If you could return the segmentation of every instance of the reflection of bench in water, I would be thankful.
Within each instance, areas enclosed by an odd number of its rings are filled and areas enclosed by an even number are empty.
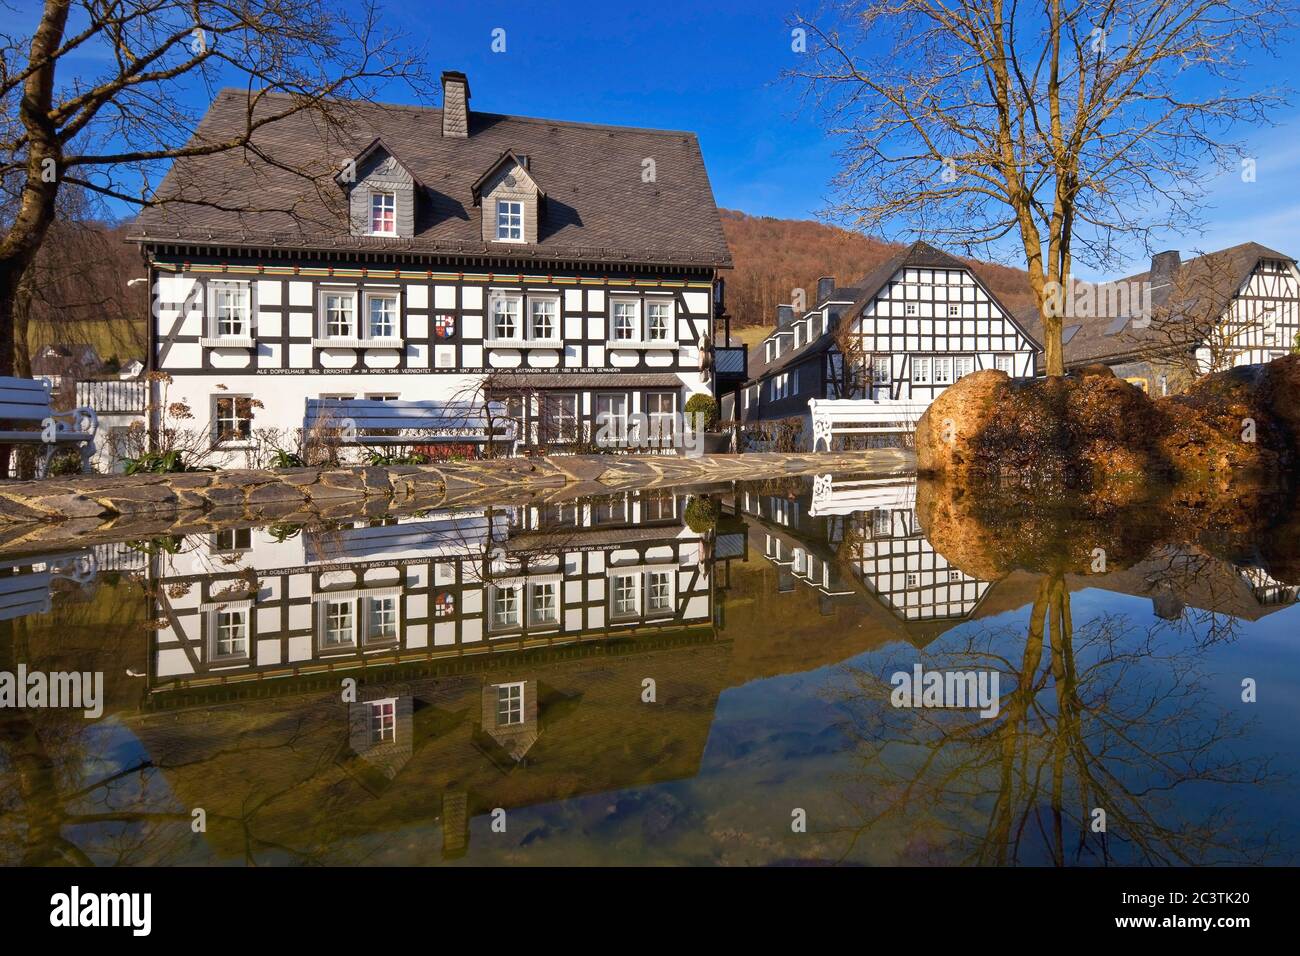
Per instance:
[[[483,511],[471,512],[439,512],[425,518],[390,524],[367,525],[308,533],[304,538],[305,558],[311,563],[361,559],[381,555],[408,553],[435,558],[480,553],[488,539],[488,518]],[[498,533],[503,534],[506,520],[504,515],[498,515],[496,519]]]
[[[20,560],[0,561],[0,620],[11,620],[30,614],[48,613],[51,608],[51,588],[56,578],[63,578],[83,585],[95,576],[94,557],[89,551],[63,555],[28,557]]]
[[[814,477],[812,499],[809,509],[810,516],[845,515],[882,509],[889,510],[910,509],[914,508],[916,487],[914,481],[894,478],[880,479],[844,479],[829,474]]]

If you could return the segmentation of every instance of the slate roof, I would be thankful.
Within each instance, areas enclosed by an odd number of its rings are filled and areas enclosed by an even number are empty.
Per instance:
[[[1171,274],[1170,281],[1151,285],[1151,307],[1157,321],[1137,329],[1131,321],[1120,327],[1115,326],[1119,317],[1099,295],[1098,315],[1066,317],[1063,324],[1064,355],[1067,366],[1147,357],[1156,349],[1177,347],[1181,337],[1188,348],[1196,347],[1196,330],[1206,327],[1203,319],[1189,320],[1183,337],[1176,316],[1189,313],[1200,318],[1224,310],[1262,258],[1293,262],[1295,258],[1254,242],[1247,242],[1186,260]],[[1036,306],[1018,312],[1017,320],[1041,341],[1043,328]],[[1150,269],[1110,282],[1118,283],[1146,283],[1151,281]]]
[[[343,101],[337,105],[339,128],[326,128],[316,114],[304,112],[264,125],[254,136],[255,150],[233,150],[177,160],[155,194],[166,203],[143,210],[130,234],[135,240],[251,247],[489,255],[521,259],[730,266],[731,261],[697,138],[694,133],[607,126],[470,111],[468,138],[442,137],[440,108]],[[379,139],[422,185],[413,238],[358,237],[349,235],[344,192],[333,180],[337,170]],[[508,151],[529,157],[529,173],[547,188],[537,243],[501,245],[482,241],[481,208],[475,206],[471,186]],[[247,99],[244,91],[224,90],[214,100],[191,141],[221,142],[244,128]],[[654,160],[655,182],[642,182],[643,161]],[[269,95],[264,109],[283,110],[286,97]]]
[[[923,241],[916,241],[907,248],[886,260],[849,287],[837,288],[827,301],[852,301],[852,305],[840,314],[854,315],[861,311],[881,290],[901,268],[933,268],[965,270],[974,274],[969,264]],[[792,351],[783,350],[781,355],[768,364],[761,360],[763,350],[757,345],[753,350],[758,361],[750,361],[750,383],[824,352],[834,343],[835,323],[827,323],[828,327],[821,335]],[[1042,339],[1021,322],[1022,329],[1038,342]],[[1010,316],[1011,312],[1003,307],[1003,311]],[[989,296],[997,300],[990,291]]]

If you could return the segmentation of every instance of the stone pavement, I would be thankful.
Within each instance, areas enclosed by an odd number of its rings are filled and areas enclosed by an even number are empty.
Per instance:
[[[78,546],[103,541],[279,522],[362,519],[446,507],[514,504],[653,487],[715,486],[736,481],[831,473],[881,478],[912,473],[915,462],[912,452],[893,448],[843,453],[758,453],[689,457],[651,456],[560,456],[534,459],[508,458],[415,466],[241,470],[124,476],[75,476],[32,481],[0,481],[0,552]]]

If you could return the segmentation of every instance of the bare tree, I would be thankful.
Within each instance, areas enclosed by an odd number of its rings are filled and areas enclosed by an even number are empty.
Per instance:
[[[162,201],[197,201],[184,187],[159,198],[150,194],[160,172],[177,159],[235,152],[265,158],[258,147],[268,127],[291,116],[318,115],[322,130],[336,128],[351,101],[368,99],[387,80],[423,80],[418,58],[381,27],[380,11],[369,1],[347,6],[304,0],[46,0],[31,35],[0,33],[0,185],[5,196],[4,235],[0,242],[0,374],[13,374],[15,354],[14,307],[23,275],[34,262],[58,216],[60,192],[72,185],[100,198],[140,206]],[[209,135],[198,123],[217,86],[243,87],[246,119],[236,128]],[[294,172],[321,184],[332,172],[321,150],[306,149]],[[259,202],[254,192],[219,200],[243,209]]]
[[[1075,259],[1097,268],[1114,266],[1126,241],[1149,242],[1161,229],[1194,224],[1208,178],[1246,155],[1227,135],[1237,124],[1266,122],[1287,91],[1271,83],[1277,72],[1260,69],[1252,51],[1268,52],[1297,17],[1292,0],[1050,0],[1023,7],[1015,0],[834,0],[823,22],[797,18],[809,41],[806,60],[788,74],[804,81],[832,132],[844,136],[841,200],[830,213],[865,229],[934,237],[967,251],[988,254],[1009,236],[1022,248],[1035,301],[1044,320],[1046,373],[1064,374],[1060,301]]]

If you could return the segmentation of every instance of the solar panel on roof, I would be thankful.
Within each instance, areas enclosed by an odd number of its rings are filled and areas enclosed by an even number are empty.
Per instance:
[[[1077,332],[1081,329],[1081,325],[1076,324],[1074,325],[1067,326],[1063,329],[1062,340],[1062,344],[1068,344]]]
[[[1108,335],[1116,335],[1123,330],[1130,320],[1130,316],[1125,315],[1114,318],[1103,334]]]

